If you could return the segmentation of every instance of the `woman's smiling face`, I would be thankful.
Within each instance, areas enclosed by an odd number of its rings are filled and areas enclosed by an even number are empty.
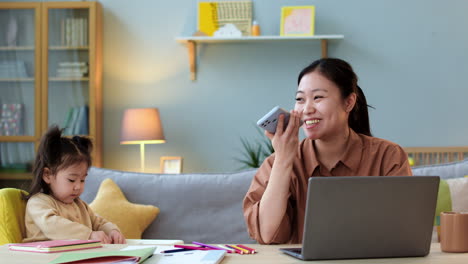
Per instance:
[[[314,71],[304,75],[300,81],[298,89],[296,93],[296,99],[295,110],[302,112],[303,128],[306,136],[311,139],[320,139],[325,140],[342,134],[349,128],[348,123],[348,119],[349,113],[354,106],[356,97],[354,93],[347,98],[343,100],[339,87],[334,83],[325,77],[318,71]]]

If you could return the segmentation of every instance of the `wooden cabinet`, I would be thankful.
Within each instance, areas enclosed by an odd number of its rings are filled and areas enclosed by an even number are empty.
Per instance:
[[[102,13],[100,4],[96,2],[1,2],[0,6],[0,180],[30,179],[30,172],[40,138],[50,125],[56,124],[63,128],[66,135],[82,135],[89,136],[95,145],[93,153],[93,165],[100,166],[102,162],[101,155],[102,69],[102,54],[101,50],[102,36]]]

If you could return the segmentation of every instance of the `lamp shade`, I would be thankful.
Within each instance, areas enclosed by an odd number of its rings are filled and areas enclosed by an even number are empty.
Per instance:
[[[156,144],[165,143],[165,139],[161,122],[158,109],[156,108],[141,108],[139,109],[127,109],[124,113],[122,121],[121,135],[120,144]]]

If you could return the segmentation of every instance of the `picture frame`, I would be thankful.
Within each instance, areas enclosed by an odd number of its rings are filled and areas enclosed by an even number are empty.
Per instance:
[[[160,173],[165,174],[178,174],[182,173],[182,157],[174,156],[164,156],[160,158]]]
[[[281,11],[280,36],[314,36],[315,18],[315,6],[286,6],[282,7]]]

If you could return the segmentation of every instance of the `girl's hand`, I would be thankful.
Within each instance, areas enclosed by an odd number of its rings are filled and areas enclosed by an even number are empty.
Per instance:
[[[100,231],[93,231],[90,236],[90,239],[93,240],[99,240],[104,244],[111,244],[112,242],[111,238],[108,237],[105,233],[106,232]]]
[[[297,150],[299,142],[298,132],[301,125],[301,115],[298,111],[292,110],[290,113],[289,123],[287,125],[286,129],[284,129],[284,115],[280,115],[278,121],[276,132],[274,135],[266,131],[265,130],[265,134],[272,142],[273,147],[275,151],[276,160],[277,159],[283,162],[288,162],[293,160],[296,155]]]
[[[126,240],[124,236],[117,230],[112,230],[109,235],[109,236],[111,239],[113,244],[125,244],[126,242]]]

